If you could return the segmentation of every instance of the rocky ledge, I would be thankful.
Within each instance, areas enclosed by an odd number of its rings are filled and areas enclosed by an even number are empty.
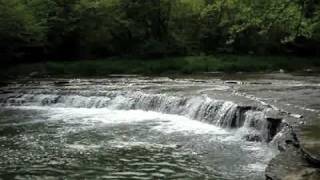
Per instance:
[[[278,134],[283,136],[276,141],[278,142],[272,142],[277,145],[280,152],[277,156],[270,161],[268,166],[266,170],[266,179],[269,180],[320,180],[320,166],[318,156],[316,156],[312,153],[308,152],[299,140],[299,137],[300,133],[296,133],[297,131],[302,132],[299,130],[294,130],[290,125],[286,125],[286,126],[280,134]]]

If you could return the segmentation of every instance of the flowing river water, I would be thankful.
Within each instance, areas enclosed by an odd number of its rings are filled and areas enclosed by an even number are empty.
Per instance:
[[[266,120],[266,114],[274,109],[261,104],[260,99],[252,99],[252,96],[244,96],[240,89],[236,89],[237,84],[219,79],[206,78],[202,79],[181,79],[138,77],[114,77],[105,79],[34,79],[14,81],[1,88],[0,101],[1,105],[0,114],[0,179],[212,179],[216,180],[237,179],[265,179],[265,170],[270,160],[276,156],[279,152],[274,142],[277,136],[272,127],[276,125],[277,133],[281,127]],[[264,84],[255,85],[260,87]]]

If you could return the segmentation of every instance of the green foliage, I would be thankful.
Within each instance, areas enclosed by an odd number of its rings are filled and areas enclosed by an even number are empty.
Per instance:
[[[114,56],[130,56],[161,57],[171,55],[185,55],[212,54],[217,52],[251,54],[290,54],[319,55],[320,49],[320,2],[313,0],[189,0],[0,0],[0,55],[7,60],[14,59],[53,58],[90,58]]]
[[[43,46],[42,45],[45,36],[44,30],[46,28],[41,24],[32,12],[26,5],[21,3],[21,1],[17,0],[0,0],[0,53],[3,59],[17,58],[25,56],[28,51],[33,47]]]

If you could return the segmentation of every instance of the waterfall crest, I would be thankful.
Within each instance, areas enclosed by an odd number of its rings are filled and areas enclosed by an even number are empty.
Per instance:
[[[103,97],[101,94],[87,96],[82,94],[45,94],[37,93],[33,94],[29,93],[26,94],[16,93],[1,94],[0,99],[1,106],[37,106],[60,107],[85,108],[105,108],[121,110],[137,110],[154,111],[169,114],[175,114],[185,116],[189,118],[209,123],[224,128],[240,128],[242,127],[251,129],[251,134],[246,136],[247,140],[256,141],[260,141],[262,140],[268,142],[272,140],[279,128],[279,123],[272,120],[268,120],[266,116],[266,109],[248,106],[242,106],[229,101],[218,100],[212,99],[205,95],[188,97],[176,96],[172,96],[165,94],[147,94],[140,91],[134,92],[112,91],[103,93]]]

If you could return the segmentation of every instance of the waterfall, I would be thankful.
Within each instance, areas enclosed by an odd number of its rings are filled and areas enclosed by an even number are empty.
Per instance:
[[[33,92],[31,93],[9,93],[0,95],[0,104],[3,106],[37,106],[60,107],[87,108],[104,108],[120,110],[137,110],[154,111],[169,114],[175,114],[185,116],[189,118],[209,123],[224,128],[237,128],[244,127],[250,129],[252,133],[246,136],[248,140],[262,140],[268,142],[275,136],[279,125],[266,117],[265,109],[247,106],[242,106],[229,101],[218,100],[212,99],[205,95],[185,97],[181,96],[172,96],[165,94],[149,94],[138,91],[134,92],[114,91],[99,93],[93,95],[82,92],[70,94],[65,93],[58,93],[54,90],[55,94],[43,94],[40,92]]]

